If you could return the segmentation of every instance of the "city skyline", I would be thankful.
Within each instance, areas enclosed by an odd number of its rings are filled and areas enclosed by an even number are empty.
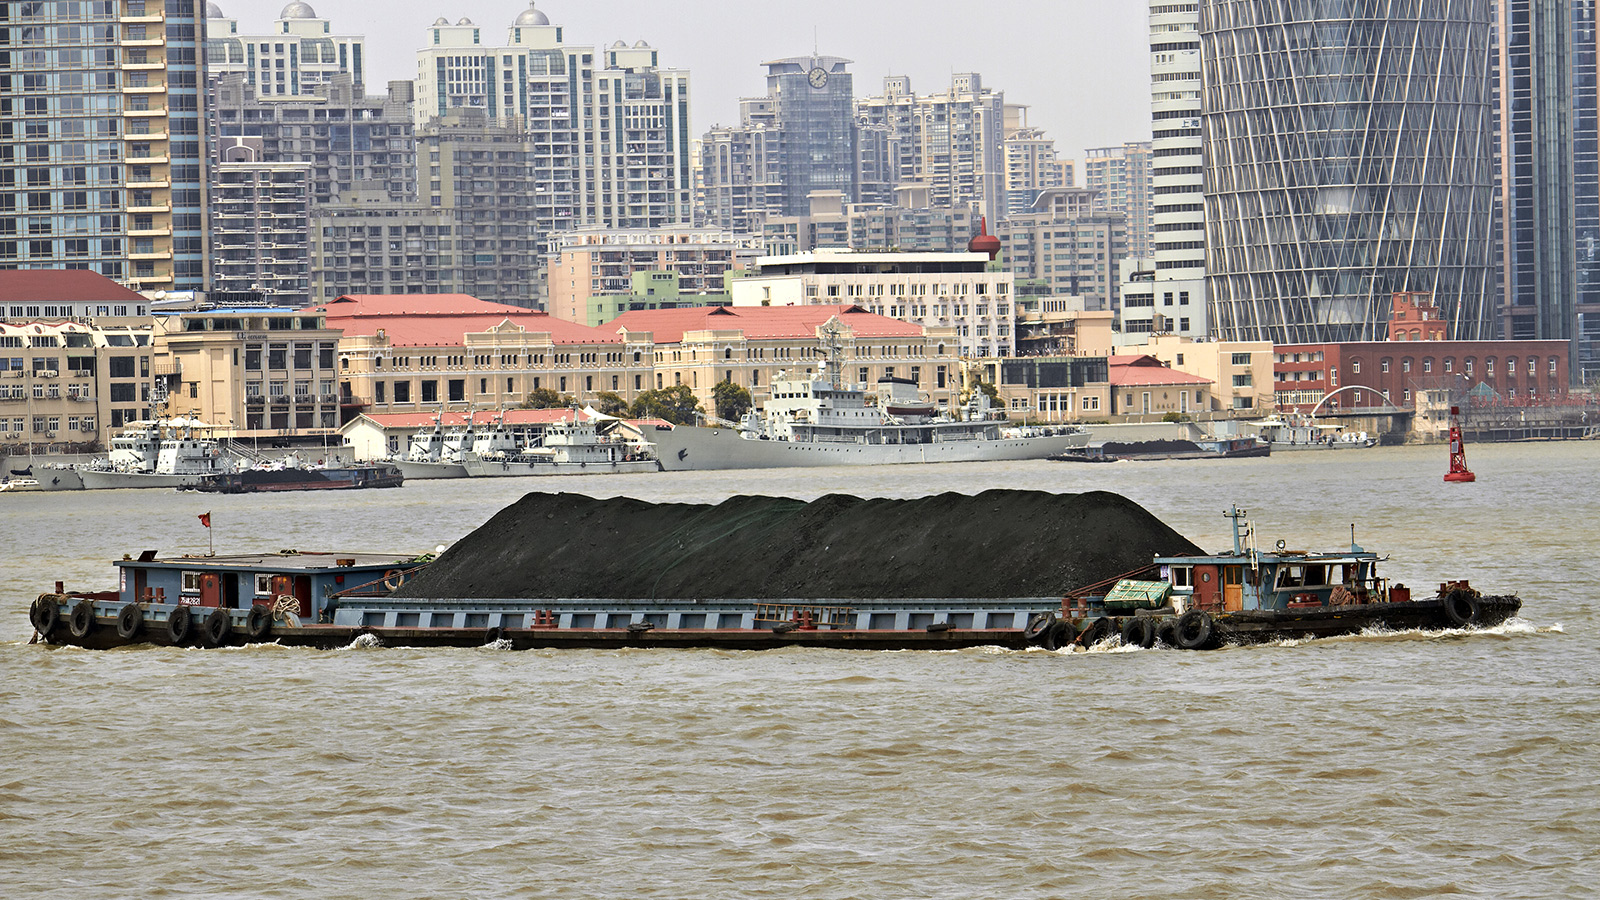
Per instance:
[[[953,73],[978,72],[1010,102],[1029,106],[1029,124],[1051,134],[1064,157],[1081,158],[1086,149],[1150,139],[1147,10],[1141,6],[1072,0],[1058,4],[1015,0],[989,5],[975,23],[971,5],[939,0],[919,4],[917,16],[833,0],[817,0],[802,7],[701,0],[689,4],[699,15],[663,12],[663,6],[635,0],[538,0],[538,8],[566,30],[566,41],[603,48],[620,39],[631,45],[642,39],[661,51],[662,66],[691,70],[696,84],[691,126],[696,138],[715,125],[738,124],[738,99],[765,94],[763,62],[813,52],[852,59],[858,98],[880,92],[884,76],[905,75],[919,93],[945,89]],[[367,37],[367,90],[381,94],[390,80],[416,78],[416,52],[424,47],[427,26],[443,15],[452,25],[464,16],[485,30],[485,41],[499,42],[526,0],[473,0],[451,4],[406,0],[378,7],[355,0],[312,0],[317,16],[331,20],[338,31]],[[235,0],[217,0],[226,16],[239,20],[241,32],[265,33],[283,5],[249,8]],[[726,20],[748,21],[748,32],[730,53]]]

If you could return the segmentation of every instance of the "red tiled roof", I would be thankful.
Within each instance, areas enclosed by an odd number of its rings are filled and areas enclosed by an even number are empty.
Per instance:
[[[577,412],[569,408],[548,408],[544,409],[520,409],[506,410],[502,413],[481,410],[474,414],[473,423],[480,425],[487,423],[496,415],[503,415],[505,423],[511,425],[546,424],[563,421],[572,422]],[[368,419],[385,428],[421,428],[433,423],[437,413],[406,413],[364,414],[363,418]],[[441,418],[442,426],[452,428],[465,424],[467,414],[462,412],[445,412]]]
[[[918,338],[925,333],[921,326],[868,312],[852,303],[839,305],[708,307],[631,311],[622,314],[603,327],[634,332],[652,332],[655,344],[680,343],[685,332],[701,330],[740,330],[748,340],[794,340],[815,339],[816,328],[835,315],[852,330],[857,338]]]
[[[1212,384],[1209,379],[1167,367],[1154,357],[1143,355],[1121,355],[1109,357],[1109,383],[1114,387],[1152,385],[1201,385]]]
[[[556,318],[544,312],[481,300],[462,294],[403,294],[399,295],[345,295],[307,310],[325,312],[328,328],[342,329],[346,336],[372,336],[382,328],[390,345],[428,347],[461,345],[464,334],[486,332],[508,321],[530,333],[549,333],[553,342],[559,344],[615,344],[621,340],[614,330],[592,327]]]
[[[37,269],[33,270],[0,270],[0,302],[41,302],[45,303],[78,302],[149,303],[148,299],[96,272],[84,270]]]

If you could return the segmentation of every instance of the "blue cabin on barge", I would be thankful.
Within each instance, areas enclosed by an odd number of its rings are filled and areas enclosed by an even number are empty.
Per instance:
[[[384,594],[398,587],[424,559],[393,553],[353,552],[334,553],[284,550],[266,554],[156,556],[156,551],[145,551],[136,559],[118,560],[118,600],[131,603],[180,604],[196,607],[248,611],[259,604],[288,611],[288,599],[294,602],[293,614],[305,625],[332,617],[331,596],[338,592],[359,590]]]

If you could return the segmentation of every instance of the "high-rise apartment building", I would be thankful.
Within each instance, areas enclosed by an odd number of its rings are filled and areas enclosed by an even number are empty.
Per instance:
[[[691,221],[695,188],[690,165],[690,73],[659,66],[659,51],[642,41],[630,46],[620,41],[605,50],[565,43],[564,27],[553,25],[546,14],[531,5],[512,22],[503,47],[484,42],[483,29],[464,17],[452,26],[442,17],[427,29],[427,45],[418,52],[416,124],[464,108],[481,110],[489,121],[524,131],[535,152],[539,186],[532,200],[541,236],[585,225],[625,228],[648,228]]]
[[[413,202],[418,196],[410,81],[390,81],[388,96],[372,96],[357,92],[352,75],[337,74],[308,94],[274,100],[259,94],[242,73],[232,73],[216,78],[211,95],[216,148],[225,148],[241,138],[260,141],[258,162],[303,163],[311,167],[311,201],[318,205],[333,203],[355,192],[378,192],[397,202]]]
[[[874,192],[881,195],[887,184],[892,153],[886,128],[873,128],[866,168],[872,170],[863,179],[863,156],[860,151],[861,129],[856,122],[852,74],[846,69],[851,61],[826,55],[772,60],[767,65],[767,96],[740,100],[740,125],[712,128],[702,139],[700,180],[701,204],[707,224],[734,230],[751,230],[751,212],[783,216],[803,216],[809,212],[812,191],[837,191],[849,202],[857,202],[864,179],[875,185]]]
[[[891,171],[897,184],[919,184],[927,187],[934,208],[974,208],[994,222],[1006,210],[1004,145],[1007,106],[1003,94],[984,87],[980,74],[966,73],[953,75],[950,85],[944,92],[916,95],[907,76],[886,77],[881,95],[861,99],[855,106],[858,122],[887,129],[892,141]]]
[[[1574,381],[1600,379],[1600,99],[1597,95],[1597,21],[1594,1],[1565,3],[1554,0],[1501,0],[1496,8],[1494,59],[1498,148],[1497,253],[1501,277],[1500,317],[1504,339],[1565,339],[1574,344],[1568,357]]]
[[[203,115],[199,80],[205,21],[201,0],[84,0],[80,2],[7,2],[0,14],[0,267],[88,269],[144,290],[189,290],[205,288],[207,259],[205,210],[206,176],[201,140]]]
[[[222,150],[222,160],[214,169],[211,195],[212,291],[259,292],[268,304],[296,308],[311,303],[309,261],[310,254],[311,168],[307,163],[261,161],[259,138],[236,138]]]
[[[1057,295],[1081,297],[1084,309],[1092,311],[1114,310],[1119,298],[1119,263],[1127,254],[1127,224],[1123,215],[1094,210],[1095,192],[1082,188],[1058,188],[1043,192],[1028,213],[1011,216],[1001,221],[994,234],[1001,241],[1003,266],[1018,279],[1042,283]]]
[[[1431,292],[1456,339],[1479,339],[1492,331],[1494,276],[1492,255],[1493,139],[1489,0],[1397,0],[1381,5],[1344,6],[1336,17],[1321,0],[1201,0],[1200,13],[1205,102],[1202,116],[1208,289],[1217,337],[1295,343],[1382,339],[1393,294]],[[1170,236],[1158,231],[1157,254]],[[1164,157],[1157,156],[1158,190]]]
[[[1118,147],[1094,148],[1087,150],[1084,165],[1085,187],[1097,192],[1092,207],[1097,211],[1124,215],[1127,223],[1127,251],[1132,257],[1147,258],[1153,251],[1151,213],[1153,208],[1152,181],[1152,150],[1150,142],[1130,142]]]
[[[1075,186],[1073,160],[1058,157],[1054,140],[1046,137],[1042,129],[1031,127],[1027,124],[1027,105],[1005,104],[1005,137],[1003,142],[1005,207],[1005,214],[1019,214],[1028,211],[1042,192],[1049,189]]]
[[[208,80],[229,73],[241,73],[261,97],[280,97],[313,94],[317,86],[328,83],[337,73],[351,76],[358,98],[364,88],[364,36],[334,34],[330,20],[318,17],[310,4],[294,0],[282,8],[269,33],[257,35],[239,34],[237,19],[227,17],[216,2],[207,3],[206,67]]]
[[[1201,127],[1201,68],[1198,0],[1151,0],[1149,18],[1152,86],[1151,247],[1148,257],[1154,259],[1154,282],[1161,284],[1160,293],[1189,296],[1197,305],[1206,303],[1205,213],[1203,183],[1203,143]]]

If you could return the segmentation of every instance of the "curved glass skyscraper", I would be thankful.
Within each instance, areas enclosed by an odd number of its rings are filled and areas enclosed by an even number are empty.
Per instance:
[[[1207,278],[1215,332],[1220,339],[1291,343],[1385,339],[1391,294],[1398,291],[1431,291],[1449,322],[1451,338],[1491,338],[1495,288],[1492,250],[1493,152],[1490,21],[1492,0],[1200,0]]]

